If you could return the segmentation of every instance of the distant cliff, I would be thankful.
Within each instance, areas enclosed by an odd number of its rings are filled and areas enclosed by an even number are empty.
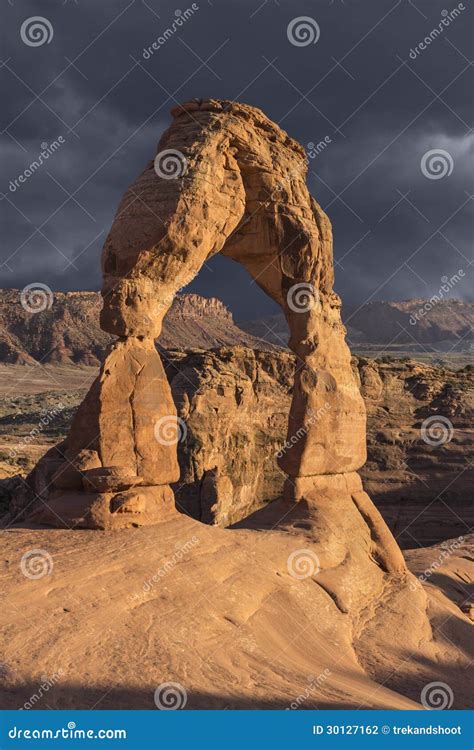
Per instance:
[[[54,292],[41,312],[31,312],[27,304],[21,304],[20,290],[4,289],[0,291],[0,362],[22,364],[38,361],[45,363],[97,365],[112,337],[100,329],[99,318],[102,302],[99,292]],[[443,300],[434,304],[428,300],[409,300],[400,302],[371,302],[355,309],[343,308],[343,319],[347,327],[349,344],[358,352],[368,348],[383,348],[385,352],[410,351],[468,351],[473,343],[474,304],[455,300]],[[157,342],[164,348],[185,349],[205,349],[237,345],[260,349],[286,348],[288,337],[286,322],[283,313],[237,324],[228,308],[217,298],[208,299],[196,294],[184,294],[176,297],[164,321],[162,333]],[[42,299],[31,302],[30,307],[44,303]]]
[[[4,289],[0,293],[0,362],[16,364],[31,364],[38,360],[44,363],[97,365],[112,338],[99,327],[99,315],[102,304],[99,292],[55,292],[50,298],[30,297],[21,303],[20,290]],[[224,345],[242,345],[250,347],[273,348],[242,330],[234,323],[231,313],[219,299],[207,299],[195,294],[184,294],[176,298],[164,321],[162,334],[157,342],[165,348],[207,349]]]

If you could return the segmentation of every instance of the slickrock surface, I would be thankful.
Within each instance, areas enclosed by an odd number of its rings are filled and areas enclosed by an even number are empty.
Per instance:
[[[360,546],[351,545],[366,583],[337,566],[331,570],[331,555],[343,554],[342,548],[329,553],[326,544],[314,538],[322,522],[298,505],[298,515],[288,515],[276,530],[264,530],[263,523],[276,525],[280,515],[260,520],[254,517],[255,529],[228,530],[206,526],[183,516],[152,527],[115,532],[54,530],[21,528],[0,532],[4,557],[1,637],[2,643],[2,676],[0,698],[1,708],[114,709],[155,709],[154,691],[165,682],[179,683],[187,694],[186,708],[290,708],[301,710],[321,708],[421,708],[420,699],[422,688],[433,681],[445,681],[453,695],[453,708],[466,708],[472,705],[468,676],[470,619],[462,609],[467,595],[462,591],[472,579],[472,544],[458,547],[427,581],[424,594],[414,577],[407,589],[399,579],[385,575],[366,555],[367,538],[361,527]],[[408,553],[410,564],[418,574],[439,561],[443,550],[435,548]],[[308,565],[293,570],[309,577],[297,579],[288,572],[289,556],[304,549]],[[24,569],[42,577],[30,578],[20,572],[21,557],[32,550],[47,552],[51,559],[28,557]],[[311,565],[310,553],[318,555],[328,570],[318,575]],[[344,611],[348,596],[365,594],[365,602],[353,601],[350,614]],[[51,686],[38,700],[39,687],[48,679]],[[336,519],[336,530],[345,519]],[[341,598],[332,598],[336,588]]]

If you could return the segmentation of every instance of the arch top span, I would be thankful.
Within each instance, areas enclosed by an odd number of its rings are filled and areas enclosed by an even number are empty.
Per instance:
[[[351,360],[340,315],[340,300],[333,290],[332,230],[327,216],[309,192],[306,183],[307,163],[304,149],[258,109],[235,101],[195,100],[173,109],[173,122],[159,141],[156,154],[124,195],[103,249],[102,329],[119,336],[110,349],[98,377],[76,415],[67,440],[39,463],[29,480],[31,486],[71,520],[81,525],[105,528],[157,522],[174,506],[170,484],[179,479],[176,441],[159,438],[160,428],[176,420],[176,411],[154,339],[160,334],[162,321],[177,291],[189,283],[209,257],[219,252],[242,264],[261,288],[281,306],[289,323],[289,346],[296,353],[297,363],[286,441],[277,460],[288,477],[286,498],[293,501],[309,495],[311,487],[333,486],[357,486],[360,493],[360,481],[345,482],[341,477],[353,477],[366,459],[365,410],[351,367]]]
[[[173,110],[174,121],[159,142],[156,157],[130,187],[122,200],[103,250],[104,300],[102,328],[118,335],[158,336],[163,316],[177,291],[189,283],[209,257],[220,251],[244,265],[258,283],[275,301],[284,306],[288,289],[298,281],[312,283],[321,294],[331,294],[333,279],[331,224],[306,187],[307,164],[305,150],[259,110],[244,104],[213,100],[189,102]]]

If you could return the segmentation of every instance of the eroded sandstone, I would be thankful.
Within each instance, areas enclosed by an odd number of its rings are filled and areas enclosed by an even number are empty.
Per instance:
[[[474,475],[469,463],[474,437],[472,422],[474,410],[474,376],[469,369],[456,371],[411,361],[375,361],[360,357],[352,360],[354,374],[360,385],[368,415],[367,433],[368,459],[360,471],[365,488],[405,548],[419,544],[432,544],[464,533],[472,520],[470,490]],[[281,496],[286,476],[276,465],[275,457],[287,449],[286,418],[291,402],[295,357],[288,352],[261,352],[239,346],[209,351],[169,351],[163,354],[165,367],[179,415],[187,424],[187,438],[177,445],[182,478],[174,489],[180,508],[194,517],[213,524],[228,525],[237,522],[266,503]],[[440,420],[449,419],[453,432],[445,442],[442,433],[432,443],[422,431],[424,420],[429,419],[442,426]]]
[[[181,429],[154,340],[177,291],[187,284],[211,255],[221,252],[244,265],[258,284],[281,306],[289,323],[290,343],[297,360],[288,425],[289,449],[277,457],[279,466],[290,479],[285,496],[289,499],[297,478],[352,473],[365,462],[365,408],[350,365],[350,353],[344,339],[345,330],[340,320],[340,301],[333,289],[332,235],[330,221],[306,189],[305,150],[257,109],[236,102],[208,100],[175,107],[173,123],[160,140],[157,155],[125,194],[103,248],[103,308],[100,321],[103,330],[118,337],[109,350],[98,377],[75,416],[69,436],[53,457],[54,475],[45,483],[41,464],[29,479],[32,490],[48,505],[48,523],[64,489],[55,484],[55,478],[65,474],[60,459],[80,471],[78,457],[90,449],[95,454],[105,472],[98,484],[83,480],[84,492],[107,490],[101,508],[109,502],[110,515],[122,526],[114,496],[124,488],[120,479],[114,485],[112,467],[120,467],[130,483],[129,493],[138,492],[138,485],[165,489],[178,479],[176,441],[170,433]],[[209,496],[227,480],[212,466],[206,481]],[[143,504],[130,504],[129,523],[147,523]],[[34,509],[35,517],[41,517],[41,506]]]
[[[355,614],[383,593],[387,576],[397,579],[399,592],[408,586],[408,572],[396,543],[362,487],[357,471],[366,461],[366,414],[340,317],[341,301],[334,292],[331,222],[306,188],[305,150],[257,109],[236,102],[208,100],[186,104],[173,110],[174,121],[158,143],[158,154],[125,194],[104,246],[101,327],[117,338],[110,347],[99,374],[77,412],[65,442],[48,453],[27,480],[34,497],[29,519],[46,524],[109,529],[154,524],[176,514],[170,484],[178,481],[177,443],[187,438],[186,419],[178,419],[169,384],[154,343],[176,292],[189,283],[209,257],[219,252],[242,264],[261,288],[283,309],[290,332],[289,345],[296,357],[285,447],[272,458],[286,478],[282,498],[271,508],[273,527],[306,529],[320,583],[341,612]],[[217,454],[206,470],[199,495],[213,513],[213,496],[231,491],[232,471],[225,471]],[[237,407],[244,398],[243,387],[234,391]],[[255,484],[247,494],[248,502],[259,488]],[[265,509],[258,521],[265,524]],[[187,407],[183,392],[182,413]],[[77,472],[83,476],[79,489]]]

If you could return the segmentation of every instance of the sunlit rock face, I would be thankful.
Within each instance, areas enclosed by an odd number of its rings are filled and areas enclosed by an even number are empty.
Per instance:
[[[285,447],[275,459],[279,468],[288,478],[284,492],[287,503],[317,497],[332,485],[320,477],[354,474],[366,461],[365,407],[352,371],[340,313],[340,300],[333,290],[332,234],[329,219],[308,192],[306,181],[305,150],[256,108],[228,101],[202,100],[187,103],[173,110],[174,122],[161,138],[155,157],[124,195],[104,246],[102,258],[103,277],[101,329],[118,337],[109,350],[98,377],[76,415],[66,442],[49,453],[29,478],[31,487],[48,505],[33,508],[39,519],[56,525],[55,502],[68,523],[104,528],[155,523],[173,510],[171,485],[180,479],[176,445],[187,425],[178,419],[172,396],[154,341],[177,291],[189,283],[209,257],[219,252],[242,264],[261,288],[282,307],[290,330],[289,346],[297,356]],[[208,475],[210,497],[219,478]]]

